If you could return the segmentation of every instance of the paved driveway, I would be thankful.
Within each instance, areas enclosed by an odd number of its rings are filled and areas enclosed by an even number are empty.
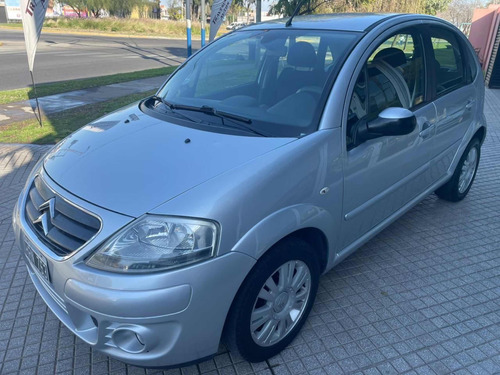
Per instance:
[[[165,374],[301,374],[340,374],[344,373],[389,374],[407,373],[412,374],[499,374],[500,368],[500,90],[487,92],[486,112],[490,126],[475,184],[466,200],[455,205],[430,196],[337,267],[322,278],[317,299],[309,319],[298,338],[284,352],[267,362],[250,364],[222,349],[213,360],[181,369],[167,370]],[[10,216],[12,208],[30,168],[43,152],[44,147],[0,145],[0,373],[52,374],[56,373],[79,374],[154,374],[162,371],[141,369],[125,365],[94,351],[63,326],[47,308],[33,286],[18,252],[14,247]]]

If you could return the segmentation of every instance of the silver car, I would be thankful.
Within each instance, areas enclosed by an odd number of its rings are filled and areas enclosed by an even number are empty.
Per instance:
[[[479,63],[467,39],[453,26],[437,18],[418,15],[323,15],[297,17],[288,25],[282,20],[250,26],[216,40],[191,57],[168,79],[156,95],[88,124],[55,146],[34,168],[18,201],[13,216],[16,239],[38,292],[58,318],[75,334],[98,351],[138,366],[176,366],[215,355],[221,340],[249,361],[262,361],[278,353],[292,341],[305,322],[313,304],[320,277],[432,192],[449,201],[459,201],[467,195],[475,176],[486,131],[483,112],[484,85]]]

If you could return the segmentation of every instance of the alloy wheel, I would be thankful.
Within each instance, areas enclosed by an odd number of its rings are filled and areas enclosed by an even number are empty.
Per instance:
[[[257,297],[251,314],[250,325],[252,337],[255,343],[261,346],[270,346],[275,344],[285,338],[294,327],[300,319],[307,305],[310,296],[311,286],[311,274],[309,268],[304,262],[297,260],[292,260],[284,264],[274,271],[262,287]]]

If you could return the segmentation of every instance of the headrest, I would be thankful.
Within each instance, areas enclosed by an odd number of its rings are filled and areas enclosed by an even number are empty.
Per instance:
[[[374,57],[373,61],[382,60],[386,62],[395,68],[406,64],[406,57],[404,53],[401,49],[390,47],[392,48],[387,48],[380,51]]]
[[[287,63],[292,66],[299,67],[314,68],[316,65],[316,54],[314,48],[310,43],[304,42],[296,42],[289,48],[289,52],[287,58]]]

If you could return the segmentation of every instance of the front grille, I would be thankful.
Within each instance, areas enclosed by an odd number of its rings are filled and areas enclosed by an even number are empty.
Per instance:
[[[48,188],[41,178],[37,176],[30,188],[25,207],[26,219],[30,227],[41,241],[55,253],[60,256],[66,256],[72,253],[82,246],[92,238],[99,231],[101,224],[98,218],[86,212],[67,202]]]

